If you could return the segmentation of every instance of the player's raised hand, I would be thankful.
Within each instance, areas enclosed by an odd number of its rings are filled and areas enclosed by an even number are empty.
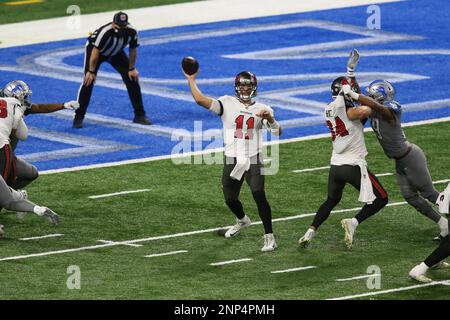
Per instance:
[[[352,90],[350,85],[346,84],[342,86],[342,90],[343,94],[353,99],[354,100],[358,100],[359,96],[360,95]]]
[[[360,57],[359,53],[357,49],[353,49],[350,53],[349,58],[347,64],[347,75],[353,78],[355,70],[360,58]]]
[[[182,72],[188,81],[191,80],[195,80],[195,79],[199,73],[199,70],[191,75],[187,74],[182,68]]]
[[[65,109],[74,110],[74,111],[78,109],[79,107],[80,106],[78,101],[71,101],[67,102],[63,104]]]

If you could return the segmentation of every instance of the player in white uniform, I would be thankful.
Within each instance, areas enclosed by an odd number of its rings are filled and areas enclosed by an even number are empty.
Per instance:
[[[13,185],[16,178],[14,154],[10,144],[9,138],[12,133],[21,137],[26,130],[26,126],[23,120],[23,115],[22,102],[26,99],[28,87],[21,86],[17,86],[13,92],[15,98],[7,97],[0,98],[0,191],[0,207],[12,211],[33,212],[40,216],[46,216],[52,223],[56,224],[60,221],[58,215],[48,208],[39,206],[29,201],[25,197],[25,193],[19,192],[9,187],[8,184]],[[0,235],[3,234],[3,226],[0,226]]]
[[[266,198],[264,187],[263,163],[261,153],[263,144],[262,131],[265,127],[276,135],[281,135],[281,127],[275,119],[273,111],[269,106],[254,101],[257,91],[257,79],[253,73],[246,71],[240,73],[236,76],[235,83],[236,97],[224,96],[218,99],[211,98],[203,95],[196,85],[195,79],[199,71],[192,75],[185,74],[189,84],[191,92],[197,104],[220,116],[223,124],[225,163],[223,172],[222,183],[225,202],[236,217],[236,224],[224,233],[224,237],[229,238],[235,236],[244,228],[251,225],[250,219],[244,212],[242,204],[239,200],[239,194],[244,178],[250,187],[254,199],[257,205],[259,214],[263,224],[265,233],[264,238],[264,245],[261,251],[265,252],[274,250],[277,246],[273,233],[272,226],[271,208]]]
[[[352,247],[355,230],[359,224],[382,209],[388,202],[387,193],[374,175],[368,170],[365,158],[367,154],[364,137],[362,120],[366,119],[373,109],[380,111],[383,107],[372,99],[356,93],[358,85],[352,78],[340,77],[333,81],[331,88],[334,101],[329,104],[325,110],[326,123],[331,132],[333,148],[328,184],[328,196],[317,212],[311,225],[303,236],[298,240],[301,246],[306,247],[311,241],[320,225],[326,220],[335,206],[340,202],[345,185],[349,183],[360,192],[359,201],[366,203],[354,218],[341,220],[341,224],[345,231],[345,241],[348,248]],[[353,100],[360,102],[362,106],[355,106]],[[349,65],[354,63],[351,55]]]

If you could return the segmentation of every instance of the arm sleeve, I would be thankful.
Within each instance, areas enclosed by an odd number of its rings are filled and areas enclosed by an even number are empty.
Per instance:
[[[23,141],[27,139],[28,131],[28,129],[23,119],[21,119],[17,127],[16,132],[15,134],[18,139]]]
[[[136,31],[131,40],[130,43],[129,47],[132,48],[136,48],[140,45],[139,42],[138,36],[138,32]]]
[[[213,98],[212,103],[209,109],[212,112],[220,116],[224,115],[223,114],[224,109],[223,108],[223,103],[219,100],[214,99]]]
[[[14,108],[13,122],[12,129],[17,129],[21,121],[23,121],[24,110],[22,109],[21,105],[16,105]]]

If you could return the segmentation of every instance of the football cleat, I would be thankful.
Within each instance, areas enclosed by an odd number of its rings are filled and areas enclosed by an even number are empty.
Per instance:
[[[410,277],[415,280],[422,283],[429,283],[433,281],[433,280],[429,278],[424,275],[411,275],[410,273]]]
[[[59,223],[59,217],[55,212],[50,209],[46,207],[45,206],[45,211],[43,215],[44,216],[52,223],[56,225],[60,224]]]
[[[246,215],[241,219],[236,219],[236,224],[225,232],[225,236],[226,238],[230,238],[235,236],[240,233],[241,230],[251,225],[251,221],[247,215]]]
[[[305,248],[310,245],[310,243],[312,239],[315,235],[315,230],[311,228],[308,228],[308,229],[304,235],[300,238],[298,242],[301,247]]]
[[[4,234],[4,226],[2,225],[0,225],[0,236],[1,238]]]
[[[341,225],[345,232],[345,236],[344,239],[348,249],[351,249],[353,245],[353,239],[356,228],[355,224],[353,223],[352,219],[345,219],[341,220]]]
[[[275,250],[277,247],[277,245],[273,233],[269,233],[264,235],[264,245],[261,250],[263,252],[267,252]]]
[[[438,203],[439,208],[439,212],[442,214],[449,214],[450,208],[450,183],[449,183],[443,192],[439,194],[438,199],[436,202],[437,205]]]
[[[419,282],[424,283],[429,283],[433,280],[427,277],[426,277],[422,271],[422,269],[421,265],[417,265],[409,272],[409,276],[413,279]]]
[[[22,219],[26,216],[27,212],[23,212],[20,211],[16,212],[16,216],[18,219]],[[18,190],[18,192],[22,194],[23,200],[27,200],[28,198],[28,194],[26,190]]]

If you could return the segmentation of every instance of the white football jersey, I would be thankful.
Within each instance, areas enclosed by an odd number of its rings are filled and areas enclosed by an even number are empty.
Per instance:
[[[10,142],[9,137],[12,130],[17,128],[19,118],[15,117],[16,108],[20,108],[21,105],[19,101],[13,98],[0,98],[0,149]]]
[[[239,101],[236,97],[228,96],[223,96],[217,100],[222,104],[223,110],[221,117],[223,125],[224,143],[225,155],[229,157],[235,157],[240,156],[251,157],[256,155],[262,151],[263,142],[262,129],[263,129],[262,118],[255,114],[265,110],[270,112],[273,116],[273,111],[269,106],[256,102],[253,105],[247,106]]]
[[[335,100],[328,105],[325,110],[325,115],[327,124],[331,132],[333,144],[333,150],[331,160],[331,165],[354,165],[361,160],[365,160],[365,156],[367,155],[367,150],[365,144],[363,129],[364,127],[360,119],[352,121],[348,119],[346,109],[344,97],[342,95],[338,95]]]

